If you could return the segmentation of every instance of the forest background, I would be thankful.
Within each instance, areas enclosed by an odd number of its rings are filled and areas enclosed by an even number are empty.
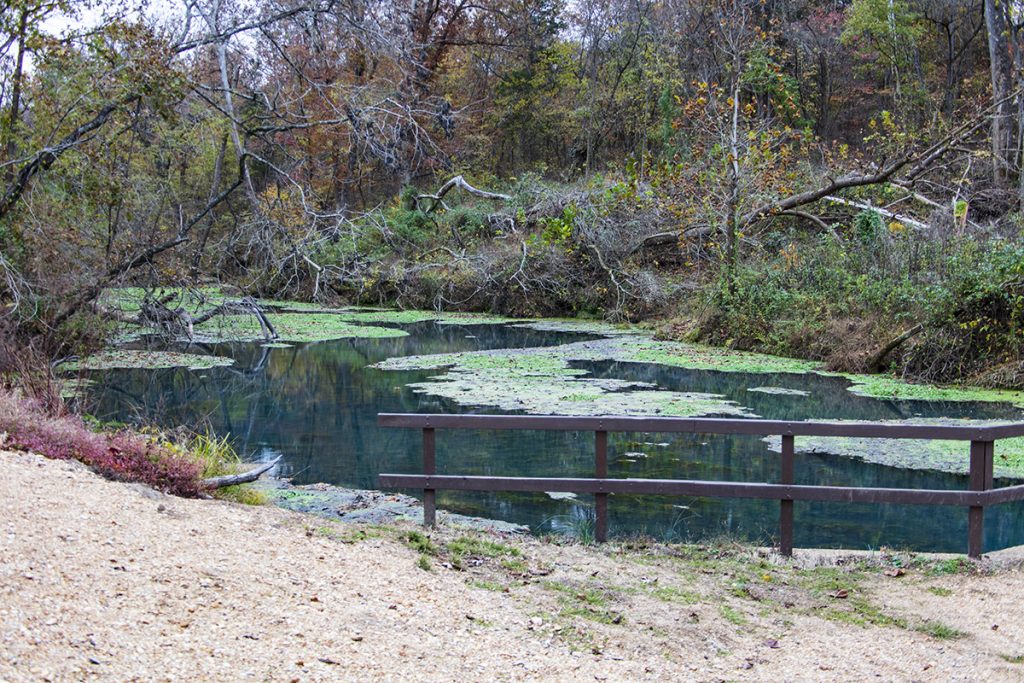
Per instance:
[[[663,335],[818,360],[845,372],[893,369],[909,379],[1024,388],[1024,214],[1024,4],[1015,0],[288,0],[166,0],[154,6],[129,0],[0,0],[0,372],[22,371],[102,345],[115,325],[100,296],[104,288],[224,285],[244,295],[435,309],[659,321]]]

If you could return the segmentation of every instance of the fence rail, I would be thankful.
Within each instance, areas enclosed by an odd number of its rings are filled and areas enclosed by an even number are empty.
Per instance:
[[[917,504],[966,507],[968,511],[968,556],[977,558],[983,553],[984,510],[987,506],[1024,500],[1024,485],[993,489],[994,441],[1024,435],[1024,423],[992,426],[899,425],[876,423],[812,422],[709,418],[597,417],[380,413],[377,424],[382,427],[421,429],[423,437],[423,469],[421,474],[380,474],[380,487],[423,489],[425,526],[436,524],[436,490],[594,493],[595,497],[595,537],[600,543],[607,539],[609,494],[646,494],[779,500],[780,504],[779,549],[784,556],[793,554],[793,501]],[[798,436],[810,436],[969,441],[969,490],[944,490],[794,485],[794,439]],[[781,436],[780,477],[779,483],[760,483],[693,480],[608,478],[608,432],[688,433]],[[436,475],[435,429],[594,431],[595,437],[595,476],[591,478],[561,478]]]

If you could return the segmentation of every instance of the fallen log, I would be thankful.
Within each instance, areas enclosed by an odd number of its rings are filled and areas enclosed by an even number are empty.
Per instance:
[[[870,204],[847,199],[840,197],[830,195],[823,198],[824,200],[845,205],[865,211],[874,211],[882,216],[891,220],[896,221],[920,230],[928,229],[928,225],[903,214],[899,214],[884,208],[874,206]]]
[[[263,464],[246,472],[215,477],[205,479],[201,482],[206,489],[216,489],[255,481],[263,474],[276,466],[283,456],[279,456],[272,461]]]
[[[901,334],[891,340],[869,359],[867,365],[869,372],[877,373],[882,371],[886,358],[897,348],[924,330],[923,324],[918,323]]]
[[[509,195],[485,191],[477,188],[468,183],[462,175],[457,175],[446,182],[441,186],[435,194],[421,194],[416,197],[416,208],[419,208],[420,201],[425,200],[433,201],[424,213],[431,213],[441,204],[444,196],[451,190],[455,188],[461,189],[473,195],[487,199],[509,201],[513,198]]]

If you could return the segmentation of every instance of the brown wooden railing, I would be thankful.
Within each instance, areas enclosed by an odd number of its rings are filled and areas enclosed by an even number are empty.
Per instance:
[[[871,423],[804,422],[740,419],[695,418],[531,416],[518,415],[378,414],[378,426],[421,429],[423,437],[423,474],[380,474],[380,487],[423,489],[424,524],[433,527],[436,521],[436,490],[595,493],[595,539],[601,543],[607,539],[609,494],[647,494],[780,500],[779,550],[784,556],[793,554],[793,501],[814,501],[857,503],[887,503],[968,507],[968,555],[975,559],[983,553],[984,507],[1024,499],[1024,484],[993,489],[994,443],[1000,439],[1024,436],[1024,423],[995,426],[950,426]],[[969,491],[794,485],[794,438],[799,436],[948,440],[969,442]],[[698,433],[705,434],[780,435],[782,439],[780,483],[761,483],[655,479],[608,479],[608,432]],[[435,429],[594,431],[595,435],[595,476],[591,478],[551,478],[436,475]]]

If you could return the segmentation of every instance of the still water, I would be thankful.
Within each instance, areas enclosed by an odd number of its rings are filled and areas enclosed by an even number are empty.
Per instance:
[[[103,419],[205,427],[232,437],[240,453],[262,459],[284,454],[279,473],[299,484],[321,482],[357,488],[376,488],[378,473],[419,472],[421,460],[419,431],[377,428],[377,412],[492,412],[413,392],[408,386],[444,371],[395,372],[368,368],[370,364],[395,356],[489,349],[547,346],[588,339],[578,334],[545,332],[499,325],[440,325],[428,322],[402,326],[411,335],[393,339],[357,339],[270,349],[254,344],[226,344],[208,348],[236,360],[235,366],[204,370],[111,370],[93,373],[92,412]],[[631,363],[575,363],[593,376],[650,382],[665,390],[721,394],[767,419],[833,419],[886,420],[919,417],[967,417],[981,419],[1022,419],[1024,412],[1004,404],[949,402],[887,401],[857,397],[846,390],[847,380],[814,375],[722,373]],[[795,503],[795,545],[804,546],[965,552],[967,510],[922,506]],[[609,476],[772,482],[779,479],[779,457],[758,437],[673,434],[609,434]],[[438,431],[438,473],[509,476],[591,476],[593,471],[593,433],[484,431]],[[611,496],[610,531],[613,535],[646,534],[665,540],[692,540],[726,534],[769,543],[777,532],[778,502],[644,496]],[[590,497],[555,500],[545,494],[439,492],[439,505],[452,511],[527,524],[537,532],[572,532],[585,528],[593,510]],[[884,467],[834,455],[796,454],[796,483],[907,488],[967,489],[967,476]],[[986,514],[986,551],[1024,543],[1024,503],[990,508]],[[763,385],[809,391],[810,396],[772,395],[746,391]]]

